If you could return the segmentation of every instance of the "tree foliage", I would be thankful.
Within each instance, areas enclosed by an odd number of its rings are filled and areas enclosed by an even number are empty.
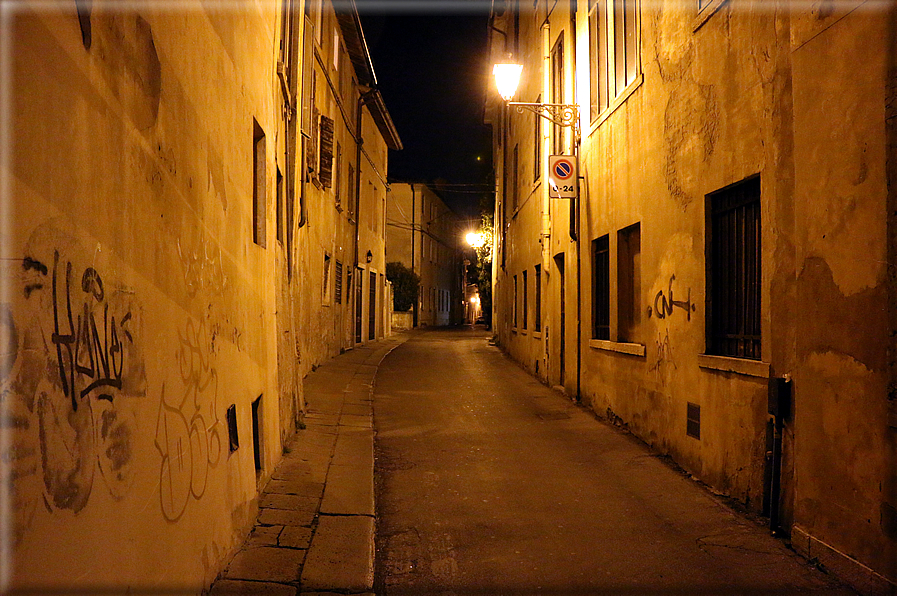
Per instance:
[[[393,284],[394,298],[393,310],[401,312],[406,312],[410,310],[417,298],[420,281],[419,276],[400,262],[391,262],[386,264],[386,273],[387,279]]]

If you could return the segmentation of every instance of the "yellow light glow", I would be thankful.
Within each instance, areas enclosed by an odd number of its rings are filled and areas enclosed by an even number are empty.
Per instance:
[[[501,96],[506,101],[510,101],[515,94],[519,82],[523,66],[518,64],[500,63],[502,64],[495,64],[493,70],[493,74],[496,80],[496,85]]]
[[[479,304],[480,300],[478,296],[477,295],[473,295],[475,296],[472,296],[470,302],[475,305]]]
[[[477,248],[481,247],[485,245],[485,238],[483,234],[475,232],[471,232],[466,235],[466,240],[469,245],[473,247]]]

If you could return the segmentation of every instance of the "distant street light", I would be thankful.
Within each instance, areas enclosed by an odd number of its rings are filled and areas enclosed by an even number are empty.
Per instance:
[[[471,232],[466,235],[466,240],[469,245],[475,248],[479,248],[483,247],[486,243],[486,238],[482,233],[476,232]]]

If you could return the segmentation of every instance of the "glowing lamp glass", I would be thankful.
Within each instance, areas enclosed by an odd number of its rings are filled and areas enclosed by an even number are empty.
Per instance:
[[[523,65],[503,63],[501,64],[494,64],[493,73],[499,93],[505,101],[510,101],[515,94],[519,83]]]
[[[483,235],[479,233],[475,232],[471,232],[466,235],[466,240],[469,245],[473,247],[477,248],[481,247],[485,245],[485,239]]]

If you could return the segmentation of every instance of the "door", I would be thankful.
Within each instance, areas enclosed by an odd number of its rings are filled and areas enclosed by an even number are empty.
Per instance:
[[[558,363],[559,369],[558,373],[560,386],[565,386],[565,371],[566,333],[566,317],[565,308],[566,281],[564,264],[565,260],[564,253],[560,253],[554,257],[557,273],[559,300],[559,354]]]

